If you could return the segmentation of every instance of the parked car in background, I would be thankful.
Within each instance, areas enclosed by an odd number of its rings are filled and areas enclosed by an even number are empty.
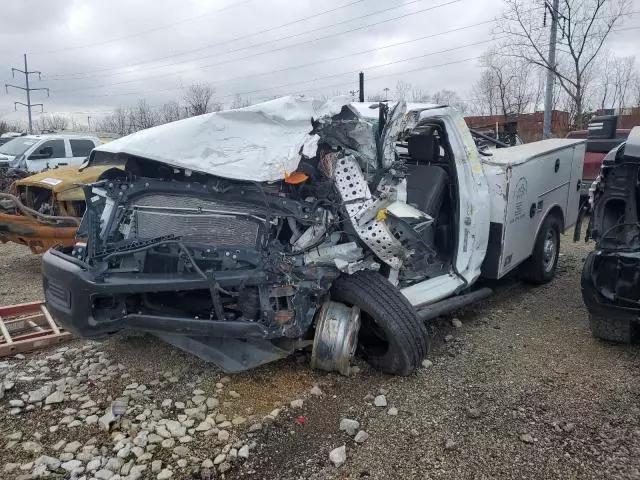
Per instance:
[[[6,169],[10,168],[25,171],[31,173],[35,173],[52,168],[70,165],[79,166],[94,148],[102,143],[97,137],[91,136],[56,134],[48,134],[44,135],[27,135],[14,138],[0,146],[0,169]]]
[[[618,116],[614,115],[595,117],[590,121],[586,130],[570,131],[566,138],[577,139],[587,139],[586,150],[583,169],[583,176],[581,184],[581,197],[584,201],[588,194],[589,189],[594,180],[598,177],[605,156],[613,149],[625,141],[630,133],[630,129],[617,129]]]

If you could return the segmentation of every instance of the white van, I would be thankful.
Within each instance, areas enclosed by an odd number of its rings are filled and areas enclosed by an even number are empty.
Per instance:
[[[45,135],[31,135],[17,137],[0,146],[0,169],[13,168],[26,171],[30,173],[35,173],[58,166],[75,165],[80,165],[94,148],[102,144],[98,138],[91,136],[52,134]]]

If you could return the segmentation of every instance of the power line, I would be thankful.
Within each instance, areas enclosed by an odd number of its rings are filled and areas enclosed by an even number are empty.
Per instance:
[[[496,41],[493,39],[489,39],[487,40],[478,42],[478,41],[460,46],[410,57],[385,63],[347,71],[320,77],[309,80],[296,81],[274,87],[270,87],[244,92],[240,93],[240,95],[249,95],[255,93],[307,83],[314,82],[320,80],[339,77],[356,73],[362,70],[367,71],[394,65],[439,54],[446,53],[475,45]],[[216,98],[226,98],[234,96],[239,94],[235,93],[226,95],[219,96]],[[482,57],[473,57],[477,59]]]
[[[15,71],[23,74],[25,78],[25,87],[11,84],[5,84],[5,88],[8,94],[9,87],[22,90],[26,93],[27,104],[17,101],[14,102],[14,109],[17,110],[17,105],[22,105],[27,107],[28,115],[28,133],[32,133],[32,114],[31,109],[35,106],[41,106],[42,110],[44,110],[43,103],[31,104],[31,91],[46,90],[49,96],[49,88],[34,88],[30,87],[29,80],[29,75],[38,74],[39,78],[42,72],[38,71],[28,71],[27,54],[24,54],[24,71],[17,68],[11,68],[13,78],[15,78]]]
[[[238,92],[222,96],[217,98],[229,98],[238,95],[247,95],[271,90],[275,90],[296,84],[308,83],[330,78],[352,74],[360,69],[350,71],[293,83],[244,92]],[[477,56],[444,64],[427,67],[422,67],[393,74],[369,77],[369,80],[373,80],[401,75],[407,73],[411,73],[437,67],[461,63],[482,58],[481,56]],[[469,45],[464,45],[453,48],[409,58],[384,64],[367,67],[369,69],[380,68],[392,64],[407,61],[418,58],[468,47]],[[335,88],[347,85],[352,85],[352,82],[344,82],[336,84],[327,85],[313,89],[306,89],[295,92],[289,92],[292,94],[322,90],[329,88]],[[113,109],[107,110],[88,110],[73,112],[69,113],[81,114],[114,113]],[[640,29],[640,26],[618,29],[614,29],[612,32]],[[152,108],[158,108],[163,106],[163,104],[149,106]],[[488,22],[481,22],[481,23],[459,28],[462,29]],[[474,42],[473,45],[489,42],[490,40],[479,42]],[[131,95],[135,94],[148,93],[146,92],[130,92]],[[157,90],[159,91],[176,90],[176,88]],[[500,37],[492,40],[497,41],[504,37]],[[441,34],[450,33],[449,32],[441,32]],[[293,68],[299,68],[300,66],[290,67]],[[113,95],[104,95],[108,97]],[[333,60],[332,58],[325,61]],[[386,46],[380,48],[388,48]]]
[[[186,23],[192,22],[222,11],[237,7],[255,1],[253,0],[246,0],[217,9],[206,13],[169,24],[115,38],[107,40],[70,47],[65,47],[49,50],[37,52],[29,52],[33,55],[56,53],[63,51],[83,49],[102,45],[140,36],[169,28]]]
[[[304,17],[273,27],[249,34],[201,47],[148,60],[135,62],[123,67],[113,67],[97,69],[83,72],[78,72],[66,74],[55,75],[47,78],[56,80],[66,78],[70,76],[82,75],[113,70],[117,70],[147,63],[151,63],[176,57],[218,46],[249,38],[267,33],[289,26],[322,16],[354,5],[362,2],[365,0],[355,0],[337,7],[322,11],[315,14]],[[77,80],[91,77],[81,77]],[[104,75],[118,75],[118,73]],[[188,61],[198,60],[192,59]],[[121,72],[120,74],[129,72]]]
[[[245,92],[241,92],[225,95],[218,98],[225,98],[237,95],[245,95],[263,91],[273,90],[296,84],[312,82],[353,73],[353,71],[337,74],[283,85]],[[386,46],[378,48],[381,49],[388,48],[421,39],[439,35],[480,25],[493,22],[493,20],[454,29],[449,31],[431,35]],[[336,57],[306,64],[306,66],[317,63],[323,63],[334,60],[359,54],[371,52],[371,50],[361,52],[357,52],[340,57]],[[431,67],[425,67],[408,71],[382,76],[369,77],[369,80],[374,80],[391,76],[396,76],[421,70]],[[352,82],[325,86],[310,90],[308,89],[301,91],[310,91],[319,90],[352,84]],[[611,30],[615,32],[640,29],[640,25],[635,27],[622,28]],[[432,53],[402,60],[390,63],[397,63],[429,55],[437,54],[443,52],[432,52]],[[74,113],[97,113],[104,112],[106,113],[113,112],[113,110],[107,110],[93,111],[71,112]],[[471,58],[445,64],[446,65],[477,59],[482,57],[473,57]],[[303,64],[281,70],[286,70],[305,67]],[[444,51],[448,51],[467,47],[467,45],[449,49]],[[148,93],[146,92],[134,92],[126,93],[131,95],[143,93]],[[378,68],[386,65],[386,64],[374,66],[367,68]],[[176,90],[178,88],[163,89],[158,91]],[[115,94],[100,95],[101,96],[115,96]],[[161,105],[150,106],[153,108],[161,107]],[[485,42],[474,42],[473,45]],[[256,74],[254,75],[249,75],[249,77],[259,75],[263,74]],[[231,79],[226,79],[220,82],[233,80]],[[244,78],[242,77],[236,77],[234,79]],[[266,71],[264,74],[271,73]]]
[[[368,81],[369,81],[393,77],[426,70],[438,68],[480,59],[483,56],[476,56],[448,62],[435,65],[431,65],[422,67],[418,67],[410,70],[404,70],[400,72],[368,77]],[[351,85],[353,85],[353,81],[327,85],[316,88],[300,90],[289,94],[296,94],[305,93],[311,91],[317,91],[332,88],[336,88]],[[236,95],[246,95],[253,92],[244,92]],[[269,88],[272,89],[282,88],[282,86]]]
[[[426,35],[411,39],[394,43],[376,48],[363,50],[339,56],[287,67],[280,69],[233,77],[220,80],[216,80],[209,82],[214,86],[229,82],[248,79],[271,74],[280,73],[292,70],[296,70],[310,66],[331,62],[386,49],[409,44],[415,42],[465,30],[474,27],[485,25],[494,22],[494,20],[488,20],[482,22],[432,34]],[[141,95],[149,92],[149,90],[141,91],[110,94],[87,95],[82,98],[98,98],[116,96]],[[180,90],[183,86],[154,90],[153,92]],[[469,45],[464,45],[463,47],[473,46],[477,44],[487,43],[484,41],[479,42],[475,42]],[[455,47],[457,48],[445,50],[446,51],[454,50],[461,47]]]
[[[238,95],[243,96],[272,90],[276,90],[294,85],[314,82],[347,75],[351,75],[359,70],[350,71],[319,77],[312,79],[300,81],[248,91],[234,93],[217,97],[218,98],[229,98]],[[399,72],[369,77],[369,80],[373,80],[385,78],[436,68],[465,62],[482,58],[481,56],[472,57],[440,64],[425,66]],[[439,52],[435,52],[405,59],[367,67],[367,69],[375,69],[439,53],[445,53],[449,50],[444,50]],[[289,93],[292,95],[307,92],[348,85],[352,85],[353,82],[342,82],[337,84],[327,85],[311,89],[304,89]],[[116,110],[88,111],[68,112],[77,114],[98,113],[112,113]],[[161,108],[163,104],[149,106],[149,108]],[[468,45],[457,47],[462,48]]]
[[[230,59],[202,66],[189,68],[162,74],[124,81],[108,83],[100,85],[55,90],[56,93],[86,90],[115,85],[119,85],[139,82],[151,79],[164,77],[183,73],[189,71],[200,70],[228,63],[247,59],[273,52],[285,50],[293,47],[297,47],[317,41],[350,33],[392,21],[421,13],[462,1],[463,0],[450,0],[450,1],[413,12],[394,17],[389,19],[329,35],[290,45],[249,55],[244,57]],[[239,50],[250,48],[258,45],[254,45],[250,47],[245,47]],[[295,35],[297,36],[311,32],[309,31],[301,34]],[[325,29],[330,26],[325,26],[320,29]],[[264,42],[263,44],[274,43],[273,42]],[[277,39],[273,41],[278,41],[282,39]],[[417,2],[422,0],[413,0]]]

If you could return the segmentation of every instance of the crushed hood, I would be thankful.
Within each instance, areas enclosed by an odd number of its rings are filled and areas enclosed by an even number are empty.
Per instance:
[[[240,109],[217,112],[193,117],[144,130],[100,146],[94,150],[117,154],[122,153],[158,161],[177,168],[183,168],[231,179],[266,182],[282,180],[285,175],[296,170],[301,159],[302,151],[308,156],[315,155],[319,136],[310,134],[312,128],[311,119],[337,115],[351,100],[347,97],[337,97],[327,101],[288,96]]]

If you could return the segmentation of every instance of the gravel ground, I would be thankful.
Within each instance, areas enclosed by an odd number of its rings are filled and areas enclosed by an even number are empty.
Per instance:
[[[41,275],[41,256],[32,254],[29,248],[24,246],[12,243],[0,244],[0,305],[8,305],[41,300],[43,297]]]
[[[382,375],[356,360],[360,372],[351,377],[309,371],[305,355],[287,359],[228,379],[206,363],[147,337],[100,343],[77,340],[64,347],[1,363],[0,376],[15,384],[0,401],[1,446],[0,478],[20,478],[39,466],[29,463],[45,454],[60,460],[76,457],[82,463],[73,478],[166,478],[248,478],[252,479],[527,478],[640,478],[640,426],[639,351],[637,346],[620,346],[597,341],[590,335],[578,285],[582,259],[591,246],[571,244],[569,235],[563,238],[563,251],[556,280],[536,289],[512,279],[497,283],[494,297],[433,324],[430,363],[409,378]],[[40,294],[39,258],[16,246],[1,245],[3,304],[38,299]],[[184,450],[160,446],[129,452],[142,431],[153,432],[175,419],[187,429]],[[116,397],[129,396],[128,411],[106,431],[86,418],[102,415]],[[28,408],[29,392],[49,383],[62,392],[63,402]],[[330,460],[330,451],[345,445],[345,464],[336,468]],[[197,389],[213,401],[198,413],[191,410],[198,401]],[[69,478],[62,466],[46,466],[55,478]],[[79,472],[88,466],[86,460],[98,458],[98,469],[89,474]],[[81,442],[77,454],[63,453],[71,441]],[[11,407],[8,402],[25,398],[25,407]],[[196,431],[203,417],[209,422],[208,430]],[[222,414],[237,424],[221,427]],[[229,431],[229,439],[218,440],[218,430]],[[24,451],[33,447],[31,441],[42,447],[42,452]],[[160,471],[153,471],[151,460],[160,460]],[[349,432],[339,430],[342,418],[358,421],[342,423]],[[245,445],[249,453],[246,459],[237,455]],[[139,464],[148,464],[138,475],[132,475]],[[14,470],[2,472],[2,465],[14,464]],[[173,399],[171,407],[162,405],[163,399]],[[388,405],[377,407],[383,395]],[[187,411],[174,405],[184,401]],[[338,450],[331,457],[340,462]],[[87,399],[97,403],[87,408]],[[125,471],[114,472],[123,463]]]

